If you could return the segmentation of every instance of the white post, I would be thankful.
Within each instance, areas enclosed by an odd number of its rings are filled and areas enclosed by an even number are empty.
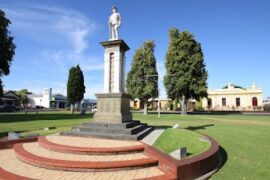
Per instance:
[[[160,118],[160,94],[158,97],[158,118]]]

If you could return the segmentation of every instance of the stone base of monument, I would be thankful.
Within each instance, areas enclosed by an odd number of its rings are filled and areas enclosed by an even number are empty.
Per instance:
[[[132,115],[130,111],[130,97],[128,94],[122,93],[103,93],[101,94],[94,94],[97,98],[97,111],[94,116],[94,121],[96,122],[115,123],[119,123],[132,121]]]
[[[139,140],[143,138],[151,132],[153,128],[144,123],[140,123],[139,121],[132,120],[132,115],[130,111],[130,102],[129,95],[121,93],[106,93],[102,94],[96,94],[97,100],[97,111],[94,116],[94,122],[88,122],[76,127],[74,127],[69,131],[59,133],[62,135],[77,136],[86,137],[90,136],[113,139],[135,140]]]
[[[84,123],[80,126],[74,127],[69,131],[59,133],[62,135],[74,136],[87,137],[95,137],[112,139],[131,140],[139,140],[143,138],[150,133],[153,129],[153,127],[147,126],[147,124],[140,123],[140,121],[129,121],[131,122],[116,123],[112,123],[92,122]]]

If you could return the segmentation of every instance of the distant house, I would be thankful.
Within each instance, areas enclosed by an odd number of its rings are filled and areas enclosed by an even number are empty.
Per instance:
[[[7,105],[20,106],[21,106],[22,102],[21,101],[20,95],[19,97],[14,91],[8,91],[4,93],[2,98],[1,99],[1,104]]]
[[[203,98],[201,103],[204,110],[219,111],[263,111],[263,95],[262,89],[258,88],[254,82],[249,88],[243,88],[229,83],[228,85],[221,89],[217,89],[213,90],[209,89],[208,91],[208,98]],[[157,110],[159,101],[161,110],[172,110],[172,105],[173,103],[171,99],[161,99],[155,98],[157,99],[148,99],[148,108],[153,110]],[[143,109],[143,102],[138,99],[130,100],[130,107],[133,109]],[[196,105],[197,101],[193,99],[189,99],[187,103],[187,111],[191,111],[195,110]],[[270,99],[264,102],[265,103],[270,103]],[[180,108],[180,104],[178,103],[177,107]]]
[[[242,88],[229,83],[228,85],[221,89],[209,90],[208,91],[208,98],[204,98],[202,102],[203,107],[205,110],[224,111],[262,111],[263,109],[263,96],[262,89],[258,88],[255,83],[252,83],[251,87],[247,88]]]
[[[53,94],[51,98],[50,105],[51,108],[58,108],[56,109],[61,108],[67,108],[67,97],[62,95],[63,94]]]
[[[45,88],[43,92],[43,94],[32,94],[28,95],[28,97],[29,101],[28,106],[32,107],[41,106],[46,108],[50,108],[51,107],[50,105],[52,97],[52,88]]]
[[[270,97],[268,97],[263,101],[264,105],[269,104],[270,104]]]
[[[154,99],[150,98],[147,103],[148,109],[154,110],[158,110],[158,104],[159,102],[160,109],[163,110],[172,110],[173,108],[173,101],[171,99],[165,98],[156,98]],[[144,104],[143,101],[140,100],[136,98],[137,99],[131,100],[130,101],[130,107],[133,109],[142,109],[144,108]],[[187,103],[187,111],[192,111],[194,110],[196,101],[192,99],[189,99]],[[177,108],[180,108],[180,103],[178,103]]]
[[[93,99],[83,99],[81,103],[83,108],[86,109],[91,109],[96,108],[97,104],[97,100]]]
[[[60,109],[67,108],[67,106],[68,108],[67,97],[59,93],[55,94],[52,93],[52,88],[46,88],[43,90],[43,94],[32,94],[28,95],[29,101],[29,102],[28,106],[31,107],[35,108],[37,106],[41,106],[47,108]],[[88,99],[83,99],[81,103],[83,108],[91,108],[89,109],[96,107],[96,100]]]
[[[41,106],[45,108],[57,108],[55,109],[62,108],[66,108],[67,106],[67,98],[61,94],[52,94],[52,88],[46,88],[43,90],[43,94],[32,94],[28,95],[29,101],[29,102],[28,106],[31,107]]]

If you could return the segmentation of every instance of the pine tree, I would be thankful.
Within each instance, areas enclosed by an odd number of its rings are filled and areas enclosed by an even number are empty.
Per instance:
[[[138,98],[143,101],[144,105],[144,113],[146,116],[147,112],[147,103],[149,98],[156,98],[158,95],[158,74],[156,68],[156,60],[154,55],[154,51],[155,45],[153,41],[146,41],[141,48],[137,49],[133,58],[132,67],[127,76],[127,90],[128,94],[130,94],[133,99]]]
[[[10,36],[10,31],[9,33],[8,27],[11,23],[11,21],[5,17],[5,13],[0,9],[0,78],[4,75],[8,75],[10,72],[10,66],[13,59],[13,57],[15,53],[15,49],[16,47],[14,43],[13,42],[13,37]],[[3,87],[2,82],[1,80],[0,87],[0,97],[3,96]]]
[[[82,72],[78,64],[76,67],[72,67],[69,71],[69,74],[67,86],[67,98],[68,102],[71,106],[71,110],[73,113],[73,107],[76,103],[80,103],[83,98],[84,98],[85,88],[84,81],[84,77]]]
[[[170,29],[169,36],[170,37],[168,50],[166,56],[166,63],[165,61],[166,69],[166,74],[164,78],[164,83],[167,93],[168,97],[172,99],[179,99],[181,103],[182,115],[186,114],[186,110],[187,100],[191,98],[198,100],[202,97],[207,97],[207,79],[208,75],[205,67],[203,55],[200,43],[197,42],[192,34],[186,31],[180,33],[178,29],[172,28],[174,29]]]

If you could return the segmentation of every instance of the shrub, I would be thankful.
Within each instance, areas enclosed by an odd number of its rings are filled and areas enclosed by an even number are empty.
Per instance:
[[[263,108],[264,110],[265,111],[270,112],[270,104],[265,104]]]
[[[130,110],[140,110],[138,108],[134,107],[130,107]]]
[[[198,100],[195,105],[195,111],[204,111],[204,109],[202,105],[202,101],[201,98],[199,102]]]

